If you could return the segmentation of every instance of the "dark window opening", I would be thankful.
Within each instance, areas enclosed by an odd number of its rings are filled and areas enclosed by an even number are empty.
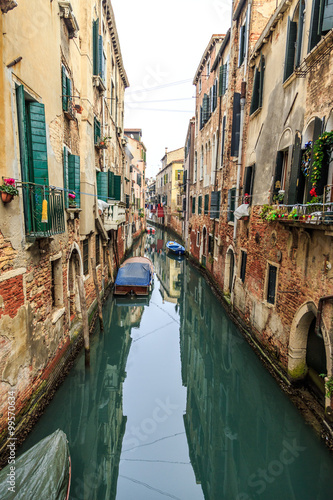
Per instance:
[[[246,267],[247,259],[247,254],[245,251],[241,251],[241,265],[240,274],[240,278],[243,283],[245,282]]]
[[[89,240],[87,239],[86,238],[83,242],[83,271],[84,275],[87,275],[89,272]]]
[[[277,267],[272,265],[269,265],[268,276],[267,297],[267,302],[271,304],[275,304],[276,287],[277,271]]]

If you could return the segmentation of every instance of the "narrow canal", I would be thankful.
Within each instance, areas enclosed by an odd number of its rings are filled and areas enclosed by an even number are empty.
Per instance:
[[[73,368],[35,428],[24,444],[22,452],[58,428],[67,433],[72,461],[71,500],[155,500],[166,498],[189,500],[327,500],[333,497],[333,462],[330,454],[263,366],[213,295],[205,281],[187,262],[173,259],[165,254],[166,233],[157,230],[155,235],[144,236],[134,254],[143,252],[153,260],[156,272],[153,293],[145,304],[134,300],[128,303],[109,298],[104,307],[105,333],[100,333],[98,325],[91,341],[91,368],[85,369],[83,352],[77,359]]]

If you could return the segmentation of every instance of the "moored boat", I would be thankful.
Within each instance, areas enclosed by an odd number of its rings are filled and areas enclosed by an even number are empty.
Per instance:
[[[71,465],[69,451],[66,434],[59,429],[52,434],[43,439],[30,449],[17,458],[9,458],[8,464],[0,473],[0,492],[4,492],[6,500],[22,499],[29,500],[41,499],[56,500],[69,500],[71,473]]]
[[[152,287],[154,271],[152,262],[146,257],[133,257],[126,260],[119,268],[115,282],[114,291],[114,295],[148,295]]]
[[[149,234],[155,234],[155,228],[149,226],[146,228],[146,232]]]
[[[166,246],[170,252],[171,252],[177,255],[183,255],[185,252],[185,248],[181,245],[175,241],[168,241],[166,244]]]

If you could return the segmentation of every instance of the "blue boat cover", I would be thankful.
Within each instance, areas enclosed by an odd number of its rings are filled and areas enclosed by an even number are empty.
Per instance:
[[[116,285],[129,286],[149,286],[152,277],[151,272],[150,265],[145,263],[140,263],[136,262],[134,263],[128,263],[123,267],[119,268],[115,283]]]
[[[168,241],[166,245],[168,249],[176,253],[180,253],[181,254],[185,253],[185,248],[181,245],[178,243],[174,241]]]

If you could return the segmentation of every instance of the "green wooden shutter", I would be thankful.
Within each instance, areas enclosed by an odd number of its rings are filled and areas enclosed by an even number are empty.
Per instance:
[[[321,34],[318,34],[319,24],[319,16],[320,6],[321,0],[313,0],[312,6],[311,19],[310,29],[309,33],[308,52],[310,52],[317,44],[320,40],[321,38]]]
[[[192,199],[192,214],[195,214],[195,205],[196,199],[194,196]]]
[[[259,88],[258,95],[259,93],[258,100],[258,107],[260,108],[262,107],[263,97],[264,80],[265,64],[265,59],[263,55],[261,55],[260,64],[260,73],[259,84]]]
[[[72,100],[72,82],[70,78],[66,78],[66,85],[67,99],[67,110],[69,110],[69,104]]]
[[[219,95],[220,97],[224,94],[222,92],[223,84],[223,64],[221,64],[219,71]]]
[[[297,190],[301,173],[301,153],[302,155],[301,146],[301,135],[298,131],[295,136],[295,140],[291,168],[286,204],[291,205],[297,203]]]
[[[67,111],[68,107],[67,88],[67,79],[65,67],[62,64],[62,107],[64,111]]]
[[[228,222],[230,221],[234,221],[235,200],[236,192],[236,188],[233,188],[228,191],[228,207],[227,218]]]
[[[287,35],[286,50],[285,57],[284,74],[283,81],[286,81],[290,77],[294,70],[295,60],[295,47],[297,35],[297,23],[290,20],[290,17],[288,17]]]
[[[23,182],[33,182],[33,177],[30,171],[29,166],[28,146],[27,127],[27,121],[25,100],[24,91],[24,86],[22,85],[16,89],[17,108],[19,136],[20,152],[21,176]],[[25,219],[25,226],[27,235],[31,232],[32,225],[31,214],[31,206],[28,189],[23,188],[23,199]]]
[[[222,124],[222,130],[221,147],[221,166],[223,165],[224,157],[225,139],[226,120],[226,117],[224,114]]]
[[[97,172],[97,193],[98,199],[102,200],[106,202],[108,198],[108,172]]]
[[[304,9],[305,7],[304,0],[300,0],[299,9],[298,30],[297,37],[296,54],[295,67],[299,67],[300,63],[302,46],[303,34]]]
[[[109,170],[108,173],[108,196],[110,199],[114,199],[115,197],[114,179],[114,172],[113,172]]]
[[[94,144],[98,144],[101,138],[101,125],[99,121],[95,116],[94,119]]]
[[[68,157],[68,189],[75,192],[76,198],[75,197],[76,206],[80,208],[80,156],[70,154]]]
[[[199,196],[198,199],[198,215],[201,215],[202,213],[202,196]]]
[[[204,215],[208,215],[209,213],[209,194],[206,194],[204,198]]]
[[[224,66],[223,64],[223,73],[222,90],[222,95],[225,95],[227,87],[227,71],[228,67],[227,62]]]
[[[98,40],[98,74],[104,81],[104,64],[103,45],[103,39],[102,35],[99,35]]]
[[[281,180],[282,172],[283,160],[284,156],[282,151],[277,151],[276,163],[273,186],[273,195],[276,195],[281,188]]]
[[[234,93],[233,108],[233,120],[232,129],[231,152],[231,156],[237,157],[239,152],[240,132],[240,117],[241,113],[240,102],[240,93]]]
[[[208,121],[209,117],[209,98],[207,94],[204,94],[203,101],[203,124],[204,124]]]
[[[45,119],[45,109],[44,105],[36,102],[30,102],[28,106],[28,115],[32,156],[33,176],[33,180],[36,184],[45,185],[49,185],[48,172],[47,147]]]
[[[69,156],[67,147],[63,147],[63,174],[64,194],[64,204],[66,208],[67,208],[69,204],[68,197],[69,181],[68,162],[68,158]]]
[[[242,66],[241,65],[244,59],[244,46],[245,38],[244,34],[245,30],[245,25],[243,26],[241,26],[239,34],[239,51],[238,66]]]
[[[93,21],[93,74],[98,76],[99,72],[99,19],[96,19],[96,21]]]
[[[219,218],[220,206],[220,191],[212,191],[211,194],[211,202],[210,217],[211,219],[215,219]]]
[[[322,25],[322,32],[324,33],[332,29],[333,27],[333,0],[326,0],[326,2],[324,8],[323,18]]]
[[[115,200],[121,201],[121,176],[119,175],[115,175],[114,178],[114,188]]]
[[[258,109],[259,105],[259,97],[260,77],[260,73],[257,67],[256,66],[254,76],[253,87],[251,103],[250,110],[250,114],[252,114]]]

